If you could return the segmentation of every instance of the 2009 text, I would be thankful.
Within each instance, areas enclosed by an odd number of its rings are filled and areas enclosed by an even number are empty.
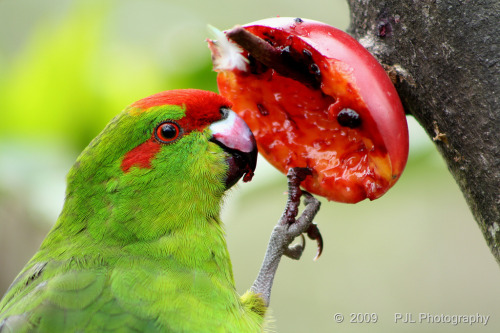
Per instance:
[[[378,319],[378,314],[376,313],[350,313],[350,323],[377,323]]]

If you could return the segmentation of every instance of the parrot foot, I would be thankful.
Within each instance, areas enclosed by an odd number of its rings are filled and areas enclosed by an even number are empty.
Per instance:
[[[312,172],[307,168],[291,168],[287,174],[288,182],[288,198],[285,210],[278,223],[273,229],[263,263],[256,280],[250,290],[261,296],[267,307],[269,304],[272,285],[280,260],[283,255],[296,260],[300,258],[305,248],[305,241],[304,232],[310,238],[317,241],[318,249],[315,260],[320,256],[323,246],[322,238],[317,225],[312,222],[320,207],[320,202],[309,193],[300,189],[300,183]],[[297,218],[301,195],[303,196],[305,207],[301,215]],[[289,246],[297,236],[301,236],[302,243]]]
[[[320,202],[313,196],[309,193],[300,189],[300,184],[312,171],[308,168],[300,168],[290,168],[287,175],[288,181],[288,198],[285,210],[278,225],[288,226],[290,232],[293,237],[292,240],[301,234],[301,244],[297,244],[287,248],[283,254],[292,259],[299,259],[305,247],[305,239],[302,233],[306,233],[309,238],[317,241],[317,254],[313,260],[317,260],[321,255],[323,247],[323,242],[321,234],[316,224],[311,223],[320,208]],[[301,216],[297,218],[301,195],[304,197],[305,208]],[[300,234],[296,234],[299,229]]]

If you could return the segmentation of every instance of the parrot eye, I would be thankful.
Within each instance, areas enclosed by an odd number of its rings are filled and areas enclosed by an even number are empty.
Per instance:
[[[175,141],[180,137],[182,133],[181,129],[177,123],[170,121],[166,121],[157,126],[154,133],[155,134],[155,138],[161,143],[165,143],[166,144],[171,143]]]

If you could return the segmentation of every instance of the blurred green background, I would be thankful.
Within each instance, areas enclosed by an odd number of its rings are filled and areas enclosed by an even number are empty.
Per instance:
[[[211,70],[210,55],[203,39],[208,38],[207,23],[223,29],[271,16],[300,16],[323,21],[343,29],[348,25],[348,9],[344,0],[272,1],[257,0],[244,2],[221,0],[206,2],[191,0],[96,1],[92,0],[0,0],[0,296],[4,292],[17,273],[36,250],[61,209],[64,197],[65,175],[78,154],[115,114],[133,101],[162,90],[191,87],[216,91],[215,74]],[[310,241],[301,262],[283,259],[276,278],[271,303],[272,329],[281,332],[500,332],[500,271],[467,207],[463,197],[431,142],[414,120],[410,119],[411,155],[406,171],[393,189],[379,200],[352,205],[324,202],[317,219],[325,241],[324,253],[318,262],[312,262],[316,246]],[[238,290],[243,293],[253,282],[264,254],[268,237],[285,204],[286,179],[261,159],[254,180],[233,190],[225,205],[224,216]],[[488,325],[414,324],[394,323],[395,313],[412,313],[415,319],[420,312],[441,315],[490,315]],[[350,313],[377,313],[377,324],[349,324]],[[336,313],[344,314],[346,321],[337,324],[333,318]]]

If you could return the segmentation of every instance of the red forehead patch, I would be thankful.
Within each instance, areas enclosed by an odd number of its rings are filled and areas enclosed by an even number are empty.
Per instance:
[[[186,109],[186,116],[178,122],[183,125],[185,131],[202,128],[211,123],[220,119],[221,116],[220,111],[221,107],[230,108],[231,104],[227,99],[213,92],[195,89],[180,89],[161,92],[142,99],[132,104],[131,106],[142,109],[148,109],[152,107],[164,105],[177,105]]]
[[[231,104],[227,99],[213,92],[194,89],[181,89],[161,92],[142,99],[132,104],[132,107],[144,110],[145,113],[147,109],[157,106],[168,105],[176,105],[185,109],[185,116],[177,120],[185,135],[194,130],[201,130],[210,124],[221,119],[220,108],[230,108]],[[151,168],[151,162],[155,157],[161,148],[161,144],[154,140],[154,134],[151,134],[151,138],[144,142],[125,154],[121,164],[122,171],[127,172],[134,166],[141,168]],[[136,115],[140,116],[141,112]]]

